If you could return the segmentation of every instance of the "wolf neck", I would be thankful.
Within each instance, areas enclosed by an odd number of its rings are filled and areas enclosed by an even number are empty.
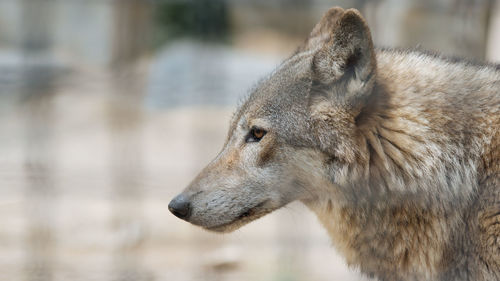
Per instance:
[[[442,205],[443,201],[454,202],[466,200],[476,188],[478,159],[477,155],[481,155],[481,130],[477,127],[466,123],[472,121],[467,116],[467,101],[461,100],[466,95],[458,91],[468,91],[463,89],[440,89],[442,83],[447,83],[444,77],[438,77],[440,83],[432,84],[432,77],[423,77],[424,82],[404,78],[413,74],[404,72],[406,68],[397,68],[379,57],[379,76],[367,106],[357,119],[358,132],[357,138],[358,161],[347,165],[331,175],[333,180],[345,189],[346,194],[357,202],[365,200],[384,200],[393,199],[397,202],[409,200],[413,203],[431,204],[437,201]]]
[[[481,143],[481,129],[469,123],[482,124],[478,121],[462,115],[470,113],[463,92],[468,90],[448,89],[446,94],[439,87],[444,80],[432,85],[432,78],[421,74],[402,73],[411,67],[396,67],[382,58],[379,62],[382,75],[378,78],[369,107],[357,118],[358,132],[358,161],[346,165],[332,163],[328,169],[331,180],[337,185],[330,190],[340,189],[341,199],[337,192],[306,203],[316,214],[329,233],[336,247],[346,258],[348,263],[359,267],[366,273],[392,272],[399,276],[377,276],[382,278],[397,280],[414,276],[414,280],[434,280],[438,270],[451,234],[462,228],[463,212],[473,204],[477,187],[477,173]],[[424,81],[411,81],[413,76],[419,76]],[[430,65],[438,70],[439,65]],[[395,58],[396,63],[404,63]]]
[[[436,280],[451,233],[461,228],[459,214],[455,213],[447,213],[438,209],[424,209],[408,204],[394,205],[385,207],[368,204],[361,204],[357,206],[336,204],[332,199],[324,198],[312,204],[307,204],[317,215],[319,220],[327,230],[334,246],[345,259],[349,266],[353,266],[360,269],[363,273],[376,276],[382,280]],[[385,276],[389,272],[393,272],[391,276]],[[397,273],[393,270],[397,268]]]

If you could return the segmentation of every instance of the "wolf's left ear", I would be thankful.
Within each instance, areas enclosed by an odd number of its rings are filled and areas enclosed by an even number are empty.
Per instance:
[[[328,85],[338,81],[342,81],[346,82],[346,91],[344,91],[345,97],[338,96],[338,98],[350,99],[367,91],[363,88],[370,85],[376,69],[376,60],[370,31],[365,21],[357,10],[353,9],[347,9],[340,17],[337,21],[330,38],[320,49],[315,55],[313,61],[313,71],[314,79],[321,84]]]

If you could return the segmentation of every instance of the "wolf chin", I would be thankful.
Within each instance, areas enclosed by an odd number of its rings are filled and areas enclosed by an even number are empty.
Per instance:
[[[344,256],[347,263],[380,280],[500,280],[500,72],[497,66],[475,64],[461,60],[452,60],[416,51],[374,49],[368,26],[358,11],[351,9],[331,8],[322,18],[302,45],[272,73],[259,83],[234,114],[224,147],[218,155],[168,207],[173,214],[191,223],[216,232],[230,232],[295,200],[301,201],[316,214],[330,235],[336,249]]]

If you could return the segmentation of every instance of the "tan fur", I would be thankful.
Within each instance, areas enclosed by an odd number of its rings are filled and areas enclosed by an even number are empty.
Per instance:
[[[369,274],[376,274],[380,277],[393,279],[398,276],[394,273],[390,273],[395,269],[407,276],[414,274],[427,278],[433,276],[438,270],[437,266],[442,257],[443,242],[448,234],[449,229],[448,225],[438,218],[439,214],[417,208],[411,208],[401,206],[379,210],[371,214],[367,214],[363,206],[351,207],[339,207],[334,208],[330,211],[319,212],[318,216],[329,232],[339,252],[345,256],[349,265],[361,265],[361,270]]]
[[[334,245],[351,266],[360,268],[363,273],[388,281],[407,280],[500,280],[500,71],[498,67],[451,60],[415,51],[374,50],[369,29],[359,12],[332,7],[323,17],[302,46],[274,72],[259,84],[234,116],[225,146],[219,155],[191,184],[180,197],[189,199],[192,214],[184,219],[208,229],[221,232],[231,231],[295,200],[300,200],[315,213],[330,235]],[[259,142],[244,142],[254,125],[268,132]]]

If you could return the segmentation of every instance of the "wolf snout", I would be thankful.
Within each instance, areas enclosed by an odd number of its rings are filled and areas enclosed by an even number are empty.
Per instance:
[[[174,215],[181,219],[187,220],[189,217],[191,213],[191,204],[189,198],[183,194],[181,194],[172,199],[168,206],[169,211]]]

